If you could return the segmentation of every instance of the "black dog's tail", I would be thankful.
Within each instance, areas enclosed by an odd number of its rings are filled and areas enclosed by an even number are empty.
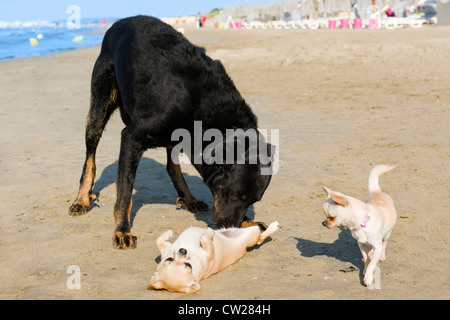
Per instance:
[[[99,129],[102,130],[112,114],[122,103],[120,91],[117,83],[114,59],[111,52],[109,44],[108,29],[103,41],[100,54],[95,63],[92,74],[91,81],[91,105],[88,120],[92,120],[102,124],[103,128]]]

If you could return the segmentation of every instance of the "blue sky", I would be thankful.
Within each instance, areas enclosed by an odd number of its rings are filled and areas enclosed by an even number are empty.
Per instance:
[[[159,17],[195,14],[199,12],[208,12],[215,8],[222,8],[234,4],[254,2],[256,0],[167,0],[0,0],[0,21],[26,21],[47,20],[57,20],[66,19],[70,14],[66,13],[67,7],[71,5],[77,5],[80,9],[82,18],[124,17],[139,14],[153,15]]]

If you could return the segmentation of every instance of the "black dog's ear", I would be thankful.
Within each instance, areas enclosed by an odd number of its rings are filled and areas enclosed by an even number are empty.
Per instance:
[[[270,159],[269,162],[270,164],[273,163],[275,156],[276,148],[277,147],[269,143],[267,143],[267,153],[265,155]]]
[[[265,150],[260,150],[259,154],[260,172],[261,175],[270,176],[277,172],[278,168],[278,163],[276,163],[276,146],[273,145],[269,143],[266,144],[267,149]]]
[[[203,171],[203,172],[202,176],[206,185],[211,188],[218,186],[223,185],[225,178],[224,166],[207,166],[207,169]]]

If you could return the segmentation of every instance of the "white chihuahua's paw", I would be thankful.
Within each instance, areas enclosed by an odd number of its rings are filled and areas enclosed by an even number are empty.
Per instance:
[[[262,232],[260,238],[257,243],[258,245],[260,244],[268,237],[278,230],[279,223],[276,221],[274,222],[272,222],[263,233]]]
[[[277,231],[279,226],[279,225],[278,221],[275,221],[271,223],[267,228],[265,232],[269,231],[271,234]]]
[[[166,238],[166,240],[167,240],[173,237],[173,230],[167,230],[164,234]]]
[[[207,229],[202,235],[202,237],[205,237],[207,239],[212,240],[214,236],[214,230],[211,228],[207,228]]]
[[[173,232],[172,230],[168,230],[164,232],[157,238],[156,242],[157,246],[161,253],[169,246],[170,246],[170,243],[166,240],[168,240],[173,237]]]
[[[214,230],[210,228],[207,228],[201,235],[200,239],[200,243],[203,245],[205,245],[207,243],[212,243],[214,236]]]
[[[166,241],[171,238],[173,237],[173,232],[172,230],[168,230],[164,232],[157,238],[157,241]]]

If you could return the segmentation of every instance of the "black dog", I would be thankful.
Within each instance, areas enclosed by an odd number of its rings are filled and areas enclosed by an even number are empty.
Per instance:
[[[240,128],[244,130],[257,129],[257,119],[237,90],[220,62],[210,59],[202,48],[196,47],[171,27],[156,18],[137,16],[117,21],[105,34],[100,53],[92,73],[90,107],[86,122],[86,157],[80,182],[79,194],[68,212],[72,215],[86,214],[96,196],[92,193],[96,170],[95,153],[104,128],[112,113],[119,108],[122,119],[126,126],[122,132],[117,181],[117,199],[114,209],[115,227],[113,235],[113,247],[124,249],[136,247],[136,237],[131,233],[130,220],[130,210],[132,206],[132,193],[137,167],[143,152],[150,148],[163,147],[167,148],[167,171],[178,193],[177,203],[184,205],[190,211],[204,211],[208,209],[206,204],[196,199],[191,193],[184,179],[179,165],[172,160],[171,153],[177,142],[170,139],[174,130],[182,128],[193,134],[195,121],[201,121],[203,131],[214,128],[225,134],[226,130]],[[238,227],[248,218],[244,216],[249,206],[262,198],[272,175],[261,175],[262,163],[229,164],[207,163],[203,160],[199,163],[193,163],[214,196],[214,208],[213,219],[214,227]],[[191,160],[196,156],[194,152],[188,155]],[[248,159],[248,147],[245,154]]]

